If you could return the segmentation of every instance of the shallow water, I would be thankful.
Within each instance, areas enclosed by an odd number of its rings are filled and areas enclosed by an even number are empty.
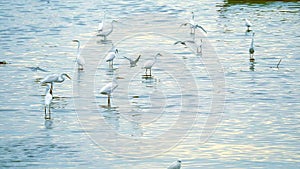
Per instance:
[[[299,51],[300,37],[298,31],[300,2],[239,3],[227,3],[220,0],[199,2],[199,1],[180,2],[174,1],[130,1],[122,2],[86,1],[76,0],[67,2],[22,0],[17,2],[0,1],[0,59],[10,63],[5,65],[0,65],[1,72],[0,103],[0,164],[1,168],[157,168],[165,168],[177,159],[182,159],[182,168],[297,168],[299,164],[299,109]],[[65,72],[71,75],[72,79],[54,85],[54,98],[51,106],[52,120],[44,120],[44,108],[43,103],[45,87],[39,84],[39,79],[51,73]],[[195,46],[186,47],[172,44],[178,40],[187,40],[193,38],[189,33],[189,28],[178,26],[190,18],[191,10],[195,12],[195,20],[208,31],[207,36],[197,30],[196,37],[197,42],[203,41],[203,55],[194,55]],[[97,25],[106,9],[108,22],[116,18],[115,29],[105,43],[96,34]],[[116,76],[119,85],[113,94],[111,106],[107,106],[107,97],[98,93],[102,86],[111,81]],[[75,62],[77,45],[71,41],[79,38],[82,47],[81,54],[85,57],[87,65],[84,71],[78,71]],[[162,54],[153,68],[151,78],[144,78],[143,62],[152,58],[158,52]],[[112,68],[103,60],[107,52],[112,49],[112,44],[120,51]],[[255,33],[255,62],[250,64],[248,51],[250,44],[252,31]],[[142,56],[136,67],[130,67],[129,62],[121,56],[136,58],[140,53]],[[247,18],[254,24],[251,32],[246,32],[243,18]],[[27,67],[38,66],[50,72],[33,71]],[[282,59],[279,69],[275,68],[278,60]]]

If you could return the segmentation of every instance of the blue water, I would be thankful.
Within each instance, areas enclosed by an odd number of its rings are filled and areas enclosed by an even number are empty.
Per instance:
[[[48,0],[34,1],[30,0],[10,1],[2,0],[0,4],[0,61],[4,60],[10,64],[0,65],[1,84],[0,91],[0,168],[136,168],[166,168],[174,161],[181,159],[183,168],[298,168],[300,162],[299,103],[300,94],[299,55],[300,34],[298,30],[300,21],[300,2],[228,3],[220,0],[210,1],[190,1],[186,2],[172,1],[89,1],[75,0],[66,2]],[[44,120],[44,98],[45,86],[39,85],[39,80],[49,74],[67,72],[73,79],[54,85],[54,98],[51,106],[52,120]],[[197,29],[196,42],[203,40],[203,52],[201,56],[193,54],[194,48],[186,48],[181,45],[172,45],[178,40],[190,40],[189,28],[178,27],[191,18],[191,11],[195,12],[195,20],[208,31],[207,35]],[[108,37],[109,41],[103,42],[96,35],[97,26],[103,15],[105,10],[107,25],[113,19],[118,20],[113,33]],[[113,95],[111,108],[107,106],[106,96],[99,94],[98,90],[116,76],[119,84]],[[158,52],[162,53],[152,71],[153,78],[143,78],[144,71],[141,67],[146,60],[151,59]],[[85,57],[87,64],[84,71],[78,71],[75,62],[77,45],[72,40],[78,38],[81,42],[81,54]],[[112,48],[113,43],[120,51],[112,70],[103,60],[107,52]],[[249,63],[249,51],[252,31],[255,35],[255,63]],[[140,53],[142,56],[136,67],[130,68],[129,62],[121,56],[136,58]],[[247,32],[242,18],[248,18],[253,24],[251,32]],[[26,67],[38,67],[48,71],[33,71]],[[282,64],[275,68],[280,58]]]

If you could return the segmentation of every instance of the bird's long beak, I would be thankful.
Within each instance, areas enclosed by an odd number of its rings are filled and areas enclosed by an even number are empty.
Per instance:
[[[71,81],[71,77],[70,76],[66,74],[66,77],[70,79]]]
[[[78,42],[78,40],[71,40],[74,42]]]

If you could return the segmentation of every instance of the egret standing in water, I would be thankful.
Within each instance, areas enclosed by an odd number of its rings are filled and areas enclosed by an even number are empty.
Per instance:
[[[78,40],[73,40],[73,42],[77,42],[78,43],[77,52],[77,56],[76,61],[78,66],[78,70],[83,70],[84,68],[85,63],[85,59],[84,59],[82,55],[81,57],[80,50],[80,41]]]
[[[100,36],[104,38],[103,40],[106,41],[108,36],[113,32],[113,27],[114,29],[113,23],[118,21],[114,20],[112,20],[111,25],[111,29],[110,30],[106,32],[103,30],[99,33],[98,34],[97,36]]]
[[[251,26],[252,28],[252,24],[247,18],[243,19],[245,20],[245,25],[247,28],[247,32],[251,31],[250,28]]]
[[[148,76],[147,71],[149,68],[150,72],[149,76],[151,76],[151,69],[152,67],[156,62],[158,56],[163,56],[159,53],[155,55],[157,56],[154,57],[154,59],[150,60],[148,60],[144,63],[143,68],[146,69],[145,76]]]
[[[110,106],[110,98],[112,93],[115,89],[116,88],[118,87],[118,83],[117,83],[116,79],[113,79],[113,81],[109,83],[108,83],[100,89],[100,94],[107,95],[108,97],[108,106]]]
[[[254,56],[254,51],[255,53],[254,46],[254,37],[255,33],[253,33],[252,36],[252,38],[249,50],[250,60],[250,62],[254,62],[255,61]]]
[[[178,160],[174,162],[166,169],[180,169],[181,167],[181,162],[182,161]]]
[[[51,88],[50,89],[52,93],[53,91],[53,86],[54,82],[61,83],[65,80],[65,77],[69,78],[70,80],[71,78],[68,74],[64,73],[60,73],[62,74],[57,75],[59,74],[54,74],[46,76],[44,79],[42,79],[40,83],[42,84],[46,83],[50,83],[51,84]]]
[[[51,119],[51,115],[50,106],[52,102],[53,97],[51,87],[52,86],[48,84],[46,90],[45,98],[44,103],[44,109],[45,115],[45,119]],[[47,107],[48,109],[48,117],[47,114]]]
[[[130,67],[135,67],[141,56],[140,54],[135,60],[132,59],[124,56],[122,56],[130,62]]]
[[[115,49],[115,51],[112,51],[107,54],[105,58],[105,61],[108,62],[109,62],[110,66],[113,66],[113,61],[116,56],[118,53],[118,49]]]

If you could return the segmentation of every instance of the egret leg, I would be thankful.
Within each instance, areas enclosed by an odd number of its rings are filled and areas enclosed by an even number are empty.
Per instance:
[[[151,75],[151,68],[150,70],[150,77]]]
[[[47,119],[46,109],[46,105],[44,108],[45,116],[44,118]]]
[[[111,104],[110,101],[110,95],[108,95],[108,104],[109,108]]]
[[[50,89],[50,93],[53,97],[53,93],[52,95],[53,91],[53,87],[54,83],[52,81]]]
[[[49,119],[51,119],[51,115],[50,104],[49,105],[49,109],[48,107],[49,115]]]
[[[147,70],[149,69],[146,69],[145,75],[147,76]]]

